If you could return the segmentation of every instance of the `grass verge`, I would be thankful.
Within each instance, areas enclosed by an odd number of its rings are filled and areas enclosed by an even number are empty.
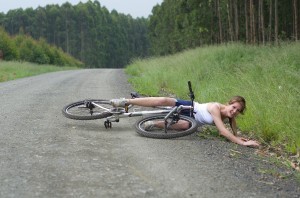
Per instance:
[[[0,82],[2,82],[16,79],[25,77],[32,76],[44,73],[50,72],[67,70],[78,69],[80,68],[75,67],[61,67],[49,65],[39,65],[31,63],[23,62],[14,62],[0,61]]]
[[[300,124],[299,120],[300,116],[300,71],[300,58],[299,54],[300,48],[300,43],[287,43],[277,47],[269,46],[251,46],[240,44],[234,44],[218,46],[211,46],[190,50],[177,54],[164,57],[135,60],[126,68],[126,72],[131,76],[130,81],[135,89],[143,94],[155,96],[167,93],[177,97],[187,99],[188,88],[187,87],[187,81],[192,81],[196,97],[196,101],[202,102],[215,101],[226,103],[231,96],[237,95],[241,95],[245,97],[247,102],[247,110],[245,116],[239,116],[238,121],[239,127],[244,133],[256,138],[261,142],[271,147],[276,147],[291,155],[299,155],[300,149]]]

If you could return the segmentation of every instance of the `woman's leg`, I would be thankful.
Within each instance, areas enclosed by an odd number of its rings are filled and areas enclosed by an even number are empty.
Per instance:
[[[170,128],[174,130],[187,130],[190,126],[188,121],[183,120],[179,120],[177,123],[173,124]],[[163,129],[165,126],[165,122],[163,121],[148,121],[149,124],[144,123],[146,124],[145,130],[147,131],[152,129],[152,127],[155,127]]]
[[[189,122],[184,120],[179,120],[179,121],[171,126],[171,129],[176,130],[185,130],[189,128],[190,126],[189,127]],[[165,125],[164,121],[160,121],[162,122],[158,122],[154,123],[154,126],[160,128],[164,128],[165,126]]]
[[[127,102],[125,103],[129,104],[141,106],[147,107],[164,106],[175,106],[176,102],[176,99],[167,97],[147,97],[143,98],[139,98],[131,99],[127,99]]]

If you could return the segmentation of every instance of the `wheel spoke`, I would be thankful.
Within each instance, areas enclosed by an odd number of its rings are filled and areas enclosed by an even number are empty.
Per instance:
[[[70,104],[64,107],[62,113],[67,117],[72,119],[83,120],[88,120],[104,118],[113,115],[107,110],[111,108],[109,101],[105,100],[84,100],[86,101],[81,101]],[[99,106],[102,106],[106,108],[99,108]]]
[[[159,116],[153,116],[139,120],[136,124],[136,129],[139,134],[143,136],[154,138],[173,138],[185,136],[190,134],[196,131],[197,127],[197,125],[196,121],[192,118],[184,116],[181,116],[179,120],[175,122],[172,122],[175,120],[171,119],[167,119],[167,128],[165,128],[165,123],[164,119],[165,115],[161,115]],[[150,128],[148,123],[152,123]]]

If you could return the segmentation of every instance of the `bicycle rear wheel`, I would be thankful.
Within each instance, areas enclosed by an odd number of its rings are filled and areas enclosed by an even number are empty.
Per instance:
[[[87,99],[89,100],[85,100],[72,103],[63,107],[62,112],[64,116],[71,119],[80,120],[91,120],[105,118],[114,115],[107,110],[111,108],[113,108],[112,107],[109,100]],[[97,104],[104,108],[103,109],[99,107],[96,106]]]
[[[139,135],[147,137],[152,138],[164,139],[175,138],[186,136],[189,135],[193,133],[197,130],[197,122],[193,118],[186,116],[180,116],[180,119],[177,124],[178,125],[179,123],[184,124],[188,126],[186,129],[175,129],[178,127],[173,124],[169,128],[165,130],[163,126],[164,126],[164,119],[166,115],[155,115],[138,120],[135,125],[136,131]],[[151,129],[145,129],[145,123],[150,121],[152,121],[155,123],[160,123],[163,125],[160,127],[154,127]]]

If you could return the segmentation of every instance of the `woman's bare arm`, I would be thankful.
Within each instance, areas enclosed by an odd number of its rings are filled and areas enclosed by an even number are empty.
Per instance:
[[[255,141],[251,140],[247,141],[247,140],[237,137],[230,132],[226,127],[223,122],[221,118],[221,115],[219,107],[217,105],[213,105],[210,109],[210,112],[214,120],[214,122],[216,126],[219,131],[220,135],[224,136],[225,137],[231,141],[238,144],[246,146],[259,146],[259,143]]]
[[[231,118],[230,120],[229,118],[229,121],[232,131],[235,136],[237,136],[237,127],[235,118]]]

